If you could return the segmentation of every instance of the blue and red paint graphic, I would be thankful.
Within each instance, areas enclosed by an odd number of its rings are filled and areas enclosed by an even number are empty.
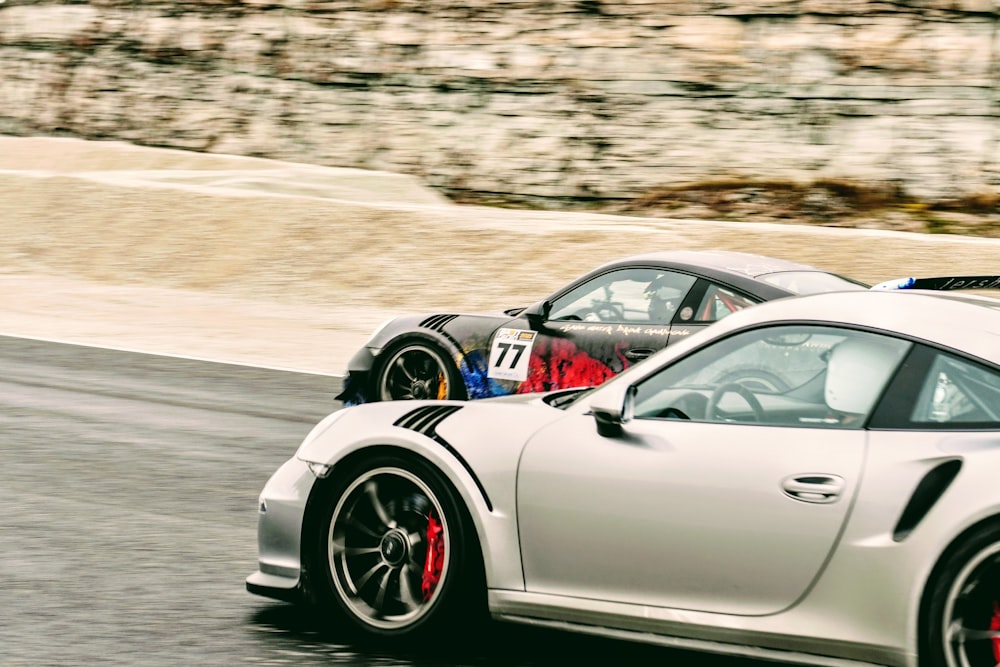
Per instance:
[[[517,388],[516,393],[541,392],[576,387],[595,386],[616,375],[616,371],[607,364],[594,358],[567,339],[547,339],[538,344],[530,360],[527,379]],[[615,353],[623,364],[622,368],[628,365],[616,345]]]
[[[458,365],[470,399],[547,391],[570,388],[595,386],[614,376],[630,364],[622,353],[625,343],[614,344],[609,364],[595,358],[580,348],[572,340],[543,338],[536,343],[530,359],[527,378],[521,383],[487,378],[487,356],[484,350],[475,350],[464,356]]]

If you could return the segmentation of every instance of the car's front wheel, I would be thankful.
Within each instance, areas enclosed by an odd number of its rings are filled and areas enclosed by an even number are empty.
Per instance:
[[[437,471],[422,461],[394,456],[384,456],[358,465],[334,481],[319,528],[322,532],[317,559],[321,566],[321,596],[355,628],[368,635],[394,639],[427,638],[446,626],[451,629],[482,619],[484,593],[478,547],[472,528],[452,489]]]
[[[962,542],[960,546],[947,556],[939,566],[926,595],[922,618],[920,656],[921,667],[994,667],[1000,663],[1000,524],[979,529]]]
[[[411,341],[388,348],[379,364],[372,393],[374,400],[431,400],[460,399],[465,397],[464,385],[453,363],[434,345],[420,341]]]

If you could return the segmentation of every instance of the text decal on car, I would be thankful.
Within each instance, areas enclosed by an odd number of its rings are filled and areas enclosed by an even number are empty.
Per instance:
[[[489,360],[488,377],[496,379],[523,381],[527,378],[531,350],[536,336],[536,332],[524,330],[503,328],[498,330],[493,340]]]

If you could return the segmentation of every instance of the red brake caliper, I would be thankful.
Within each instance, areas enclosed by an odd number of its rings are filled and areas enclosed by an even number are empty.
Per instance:
[[[993,615],[990,623],[989,630],[992,632],[1000,631],[1000,603],[994,599],[993,606]],[[991,640],[992,644],[994,657],[997,663],[1000,664],[1000,637],[995,637]]]
[[[429,516],[427,531],[427,548],[421,586],[423,601],[428,601],[432,595],[440,579],[443,567],[444,553],[443,528],[433,516]]]

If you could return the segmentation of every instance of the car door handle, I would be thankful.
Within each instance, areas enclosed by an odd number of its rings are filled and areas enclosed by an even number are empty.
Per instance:
[[[638,361],[646,358],[656,351],[652,348],[633,348],[624,351],[624,356],[631,361]]]
[[[796,474],[783,479],[781,486],[784,493],[790,498],[805,502],[821,504],[833,503],[838,500],[845,487],[845,480],[837,475],[823,474]]]

